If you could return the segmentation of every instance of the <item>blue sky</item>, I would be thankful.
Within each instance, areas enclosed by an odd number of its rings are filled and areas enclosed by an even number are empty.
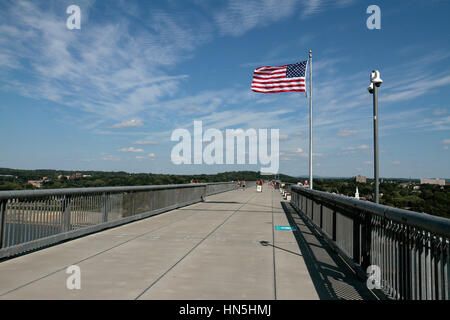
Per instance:
[[[259,170],[256,165],[174,165],[169,154],[176,143],[169,140],[175,128],[192,129],[194,120],[202,120],[204,128],[231,129],[265,128],[280,129],[280,172],[294,175],[306,175],[308,171],[308,144],[309,116],[308,101],[303,93],[263,94],[251,92],[250,87],[253,69],[266,65],[281,65],[307,60],[307,50],[313,49],[314,91],[314,174],[322,176],[373,176],[372,98],[368,91],[370,70],[379,69],[384,82],[380,90],[379,120],[380,124],[380,177],[450,177],[450,29],[448,19],[450,1],[333,1],[317,0],[205,1],[201,0],[157,1],[15,1],[1,0],[0,8],[0,167],[31,169],[37,168],[167,173],[209,173],[238,170]],[[381,30],[370,30],[366,28],[367,6],[375,4],[381,8]],[[74,3],[81,8],[81,30],[68,30],[66,8]]]

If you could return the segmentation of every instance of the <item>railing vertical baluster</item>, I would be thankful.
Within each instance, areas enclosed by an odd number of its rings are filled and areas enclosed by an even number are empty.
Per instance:
[[[401,230],[401,226],[398,224],[396,224],[396,228],[395,237],[396,238],[395,245],[395,250],[396,268],[397,272],[396,273],[396,290],[398,299],[402,300],[401,279],[402,273],[401,256],[401,234],[402,236]]]
[[[432,240],[433,244],[433,258],[434,278],[434,284],[433,282],[434,290],[434,297],[435,301],[440,299],[439,290],[439,274],[440,276],[439,269],[439,260],[440,256],[438,253],[439,248],[439,244],[437,238],[435,237],[434,236]]]
[[[422,293],[423,289],[422,278],[422,240],[422,230],[418,228],[416,236],[416,247],[417,267],[417,272],[418,276],[417,281],[417,298],[418,300],[422,300]]]
[[[63,197],[58,197],[59,208],[58,209],[59,217],[58,222],[58,226],[60,229],[61,230],[62,223],[63,219],[63,215],[64,209],[63,211],[64,202]],[[72,230],[72,216],[71,214],[70,224]]]
[[[430,292],[429,279],[431,276],[429,272],[428,264],[429,256],[429,241],[428,232],[425,232],[424,240],[425,244],[424,253],[424,268],[425,274],[424,278],[425,282],[425,298],[426,300],[430,300]]]
[[[135,215],[135,194],[132,190],[131,195],[131,215]]]
[[[446,258],[446,238],[442,236],[441,241],[441,262],[440,266],[441,270],[441,282],[442,280],[441,294],[442,300],[445,300],[449,298],[446,294],[446,284],[448,285],[448,283],[446,283],[446,276],[445,269],[447,256]]]
[[[384,231],[385,248],[386,256],[385,263],[385,267],[386,277],[385,275],[386,290],[390,290],[390,244],[389,235],[390,237],[389,231],[389,227],[388,223],[384,217],[382,219],[382,227]]]
[[[406,282],[405,280],[407,272],[406,268],[405,255],[405,250],[406,246],[405,239],[405,234],[406,232],[403,225],[400,225],[400,231],[401,229],[399,240],[399,272],[400,292],[401,300],[405,300],[406,298]]]
[[[63,213],[61,230],[62,228],[63,232],[71,231],[70,230],[70,226],[71,206],[71,197],[72,196],[68,195],[64,197]]]
[[[8,200],[2,200],[0,203],[0,249],[3,248],[4,244],[6,241],[6,216],[7,206]]]
[[[108,220],[108,206],[109,194],[105,193],[104,192],[102,196],[103,202],[103,217],[102,221],[105,222],[109,221]]]
[[[332,240],[335,241],[337,240],[337,222],[336,224],[337,218],[337,209],[335,208],[333,208],[332,221]]]
[[[43,237],[47,237],[48,229],[47,221],[48,213],[48,201],[46,197],[43,201]]]
[[[18,236],[18,244],[23,243],[24,241],[24,215],[23,210],[22,201],[18,201],[18,225],[19,229]]]
[[[31,222],[30,220],[31,228],[31,241],[34,240],[35,240],[35,234],[36,230],[35,226],[36,212],[36,203],[35,199],[33,199],[31,205],[30,203],[31,213]]]
[[[395,224],[391,221],[391,250],[392,272],[391,270],[392,277],[391,282],[392,280],[392,293],[395,298],[397,298],[396,294],[397,294],[396,276],[398,271],[397,269],[396,260],[396,239],[395,234],[396,236],[395,228]]]
[[[411,256],[412,258],[411,251],[411,240],[410,242],[411,230],[410,232],[411,227],[410,226],[406,226],[406,244],[405,248],[406,258],[407,267],[406,282],[407,300],[411,299],[412,295],[412,269]]]
[[[443,276],[442,269],[442,261],[443,257],[442,250],[443,249],[442,242],[442,237],[438,242],[438,257],[437,255],[438,262],[436,268],[436,277],[438,280],[437,287],[437,299],[441,300],[445,299],[443,297],[443,279],[442,274]]]
[[[450,268],[449,264],[450,254],[450,237],[446,237],[442,239],[445,243],[445,258],[444,263],[445,261],[444,270],[445,268],[444,273],[445,279],[444,284],[445,282],[445,298],[446,300],[450,300]]]
[[[305,215],[308,216],[308,198],[305,197]]]
[[[361,261],[360,256],[360,242],[361,238],[360,227],[360,213],[357,213],[353,219],[353,259],[358,265]]]
[[[4,217],[4,223],[3,221],[4,227],[4,238],[3,236],[4,241],[3,246],[5,247],[9,247],[11,244],[11,204],[12,200],[8,198],[7,202],[6,209]],[[9,210],[9,215],[8,212],[8,204],[10,205]]]
[[[416,257],[415,236],[416,232],[415,228],[411,228],[410,243],[411,268],[411,299],[416,299],[417,295],[417,268]]]
[[[12,221],[11,225],[12,227],[12,245],[14,245],[18,243],[18,235],[17,237],[18,232],[18,228],[17,209],[17,199],[15,199],[14,198],[12,206],[13,204],[12,217],[11,215]]]
[[[427,285],[426,274],[427,276],[426,269],[426,245],[427,247],[425,231],[421,230],[420,234],[421,254],[421,259],[420,257],[421,263],[421,280],[422,300],[426,300],[427,298]]]
[[[25,241],[30,241],[31,239],[31,205],[31,201],[27,201],[27,207],[26,205],[27,211],[27,223],[26,221],[27,229],[27,240]]]
[[[372,223],[371,214],[366,211],[363,215],[363,224],[362,235],[360,235],[361,239],[362,247],[362,251],[361,253],[362,257],[362,261],[361,265],[365,271],[372,263],[371,261],[372,231],[372,227],[371,229]],[[376,263],[379,264],[378,255]],[[380,231],[377,227],[376,232]],[[378,237],[376,240],[378,246]]]
[[[320,205],[320,228],[323,229],[323,206],[320,202],[319,207]]]

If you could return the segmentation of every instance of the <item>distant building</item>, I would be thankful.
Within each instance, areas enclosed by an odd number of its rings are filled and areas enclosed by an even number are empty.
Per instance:
[[[83,177],[83,174],[81,173],[75,173],[69,178],[72,179],[78,179]]]
[[[431,184],[445,186],[446,183],[444,179],[434,178],[436,179],[425,179],[421,178],[420,180],[420,184]]]
[[[43,181],[41,180],[29,180],[28,183],[29,184],[33,185],[34,187],[41,188],[42,184]]]
[[[359,183],[366,183],[366,179],[367,180],[365,176],[364,176],[359,175],[355,176],[355,181]]]

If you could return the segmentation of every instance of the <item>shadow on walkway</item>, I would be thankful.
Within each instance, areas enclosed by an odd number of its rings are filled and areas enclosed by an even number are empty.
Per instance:
[[[294,208],[287,202],[282,201],[281,205],[291,226],[295,226],[297,230],[293,232],[318,295],[320,299],[331,300],[372,300],[376,299],[373,293],[366,287],[365,283],[360,281],[353,272],[329,245],[308,221],[296,212]]]
[[[259,241],[262,246],[270,246],[274,248],[278,249],[291,254],[299,256],[303,256],[300,254],[295,252],[278,246],[274,245],[268,241],[266,241],[262,240],[264,241]]]

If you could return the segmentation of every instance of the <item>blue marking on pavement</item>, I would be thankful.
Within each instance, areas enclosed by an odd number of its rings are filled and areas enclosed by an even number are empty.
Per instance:
[[[296,228],[291,226],[275,226],[275,230],[290,231],[296,231]]]

